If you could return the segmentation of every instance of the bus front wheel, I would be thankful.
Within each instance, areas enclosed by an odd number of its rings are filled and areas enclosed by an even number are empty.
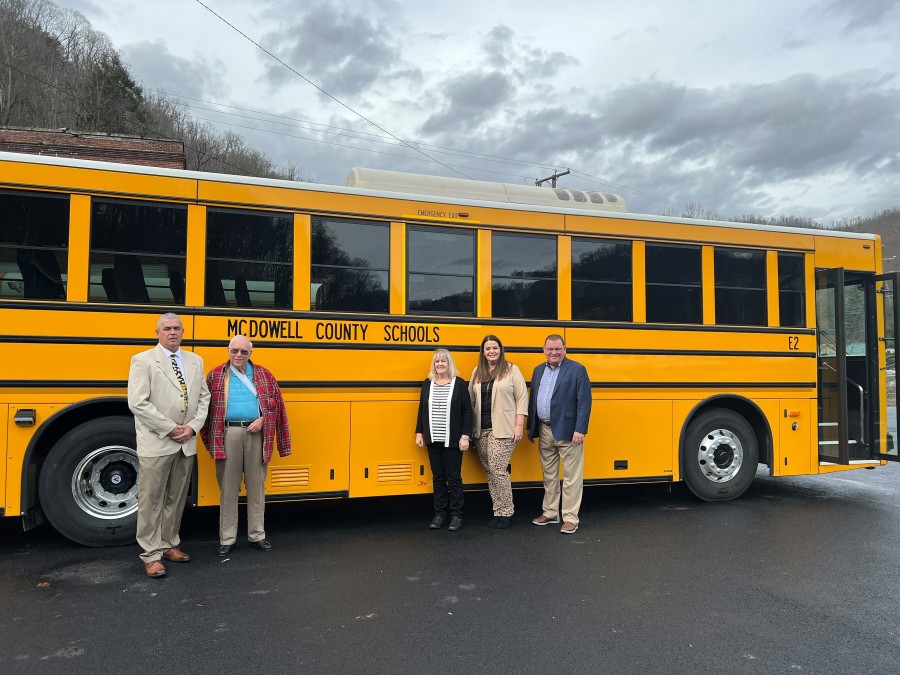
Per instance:
[[[714,409],[703,413],[689,425],[682,450],[682,476],[689,489],[700,499],[706,501],[721,501],[733,499],[739,496],[748,488],[755,476],[758,462],[758,443],[752,428],[744,417],[728,409]]]
[[[39,495],[42,508],[53,527],[69,539],[86,546],[106,546],[127,544],[134,541],[137,517],[138,467],[134,422],[131,417],[111,416],[82,424],[63,436],[51,450],[41,469],[39,480]]]

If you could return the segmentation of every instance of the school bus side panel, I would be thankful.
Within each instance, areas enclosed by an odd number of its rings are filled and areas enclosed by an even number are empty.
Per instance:
[[[812,434],[817,432],[816,401],[807,399],[780,399],[778,408],[775,412],[776,419],[772,419],[773,443],[775,450],[775,460],[770,467],[774,476],[798,475],[807,475],[813,472],[814,454],[812,448]]]
[[[24,508],[22,490],[25,469],[23,465],[29,443],[42,424],[66,405],[26,402],[9,405],[7,413],[0,424],[0,431],[6,439],[6,457],[0,469],[0,476],[5,470],[5,490],[4,509],[7,516],[19,515]],[[14,422],[16,412],[21,409],[35,409],[36,426],[17,426]]]
[[[673,473],[673,455],[665,450],[672,445],[670,430],[672,426],[673,406],[671,400],[619,400],[594,398],[589,431],[585,443],[585,478],[616,479],[651,477],[671,477]]]
[[[284,392],[292,443],[292,454],[282,458],[278,453],[277,444],[267,471],[266,494],[277,499],[302,498],[306,495],[327,496],[345,496],[349,486],[348,463],[347,459],[350,445],[350,404],[346,402],[290,401],[291,392]],[[198,453],[199,481],[199,506],[219,504],[220,495],[215,472],[215,462],[203,448]]]
[[[399,494],[426,493],[433,491],[433,483],[426,449],[415,445],[415,418],[418,407],[418,399],[399,400],[400,396],[387,394],[384,401],[357,401],[352,403],[350,458],[350,495],[354,497]]]

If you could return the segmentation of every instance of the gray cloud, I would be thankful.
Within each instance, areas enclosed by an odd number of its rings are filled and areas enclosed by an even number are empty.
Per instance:
[[[498,148],[498,153],[507,156],[530,159],[545,165],[560,164],[563,157],[586,157],[611,142],[611,136],[594,113],[578,111],[574,112],[561,107],[554,107],[527,112],[511,123],[507,129],[492,130],[491,144]]]
[[[85,16],[90,16],[95,20],[100,17],[105,17],[109,16],[108,8],[106,3],[92,0],[67,0],[64,4],[65,8],[79,12]],[[62,6],[64,3],[56,3]]]
[[[483,42],[482,48],[488,58],[488,65],[495,70],[512,72],[522,81],[527,82],[535,80],[554,77],[565,66],[577,64],[577,60],[561,51],[546,52],[543,48],[532,46],[526,41],[516,41],[514,31],[505,25],[498,25],[489,32]]]
[[[866,165],[880,162],[885,155],[895,155],[900,148],[896,133],[900,108],[900,92],[884,88],[882,82],[872,81],[857,73],[852,76],[824,78],[806,74],[793,76],[773,83],[708,91],[691,90],[673,100],[673,108],[643,137],[650,152],[668,152],[681,161],[686,161],[702,152],[711,153],[730,164],[770,180],[795,178],[840,168],[860,172]]]
[[[498,25],[489,31],[482,43],[482,50],[487,68],[483,73],[475,69],[470,72],[433,86],[431,90],[444,105],[441,109],[432,112],[419,130],[427,136],[442,136],[472,131],[490,119],[508,102],[522,96],[522,91],[547,90],[540,80],[554,77],[564,66],[577,63],[575,59],[559,51],[549,52],[516,39],[515,32],[505,25]]]
[[[513,97],[514,87],[507,75],[496,72],[482,74],[474,73],[454,78],[440,88],[448,102],[443,110],[432,114],[421,127],[421,132],[426,135],[455,133],[473,130],[492,115],[499,107]]]
[[[487,54],[489,65],[496,69],[501,70],[506,68],[510,64],[509,54],[514,50],[514,32],[508,27],[504,25],[500,25],[493,28],[486,37],[483,44],[483,50]]]
[[[367,15],[325,3],[308,7],[294,22],[264,36],[261,43],[292,67],[330,93],[338,96],[357,95],[373,85],[380,77],[390,72],[401,56],[390,23],[376,20]],[[265,65],[265,78],[275,86],[297,82],[297,77],[283,66],[270,60]]]
[[[196,54],[190,59],[174,56],[161,40],[150,42],[143,42],[126,45],[120,49],[121,56],[139,80],[157,89],[172,93],[202,98],[211,96],[220,99],[228,92],[227,82],[223,74],[226,70],[224,64],[218,60],[208,64],[201,54]]]
[[[478,152],[491,147],[491,154],[556,166],[568,166],[681,203],[695,200],[728,216],[749,213],[798,213],[823,218],[844,216],[815,202],[817,186],[845,174],[854,191],[871,193],[872,208],[887,208],[895,202],[895,186],[900,178],[900,90],[890,87],[891,80],[860,72],[827,79],[803,73],[770,83],[703,89],[653,79],[629,83],[585,102],[525,111],[514,118],[485,123],[481,128],[468,124],[466,134],[459,134],[452,111],[471,120],[485,120],[476,95],[468,97],[472,111],[461,104],[429,119],[429,131],[446,143]],[[638,198],[631,201],[641,210],[660,212],[667,204]],[[775,195],[789,190],[793,191],[789,202],[779,201]],[[482,80],[472,93],[491,88]]]
[[[823,14],[837,17],[846,21],[845,32],[852,33],[875,27],[882,28],[884,23],[888,23],[893,19],[892,39],[896,39],[897,19],[900,15],[897,10],[898,6],[896,0],[824,0],[814,11],[819,10]]]
[[[831,179],[836,175],[847,175],[849,184],[882,184],[890,174],[896,182],[900,142],[896,133],[900,119],[900,90],[884,88],[885,83],[858,73],[851,76],[824,78],[804,74],[761,85],[728,87],[718,90],[669,89],[670,110],[642,133],[630,127],[622,139],[632,140],[643,156],[659,159],[655,166],[674,169],[673,182],[693,190],[693,197],[732,215],[752,211],[768,211],[779,206],[771,201],[770,186],[781,185],[805,186],[812,192],[818,182]],[[611,105],[598,108],[598,117],[607,122],[623,114],[618,107]],[[827,212],[818,205],[806,206],[815,218]],[[659,111],[661,99],[658,92],[648,100]],[[805,196],[798,192],[792,205],[803,204]],[[625,127],[622,119],[612,126]]]

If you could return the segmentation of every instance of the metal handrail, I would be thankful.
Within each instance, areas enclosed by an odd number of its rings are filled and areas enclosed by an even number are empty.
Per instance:
[[[864,443],[865,438],[864,433],[864,398],[865,392],[864,388],[849,377],[845,377],[846,381],[856,387],[859,391],[859,434],[860,443]],[[836,369],[832,366],[824,361],[820,361],[818,365],[829,369],[836,373]]]
[[[859,434],[860,443],[864,443],[865,439],[864,432],[864,397],[865,391],[863,387],[848,377],[847,381],[858,388],[860,394],[859,399],[860,404],[859,407],[859,416],[860,436]]]

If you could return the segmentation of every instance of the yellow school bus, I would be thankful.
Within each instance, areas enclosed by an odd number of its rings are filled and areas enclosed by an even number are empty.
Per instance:
[[[268,501],[427,493],[432,490],[426,452],[413,443],[419,389],[436,346],[447,347],[468,379],[484,335],[496,334],[527,378],[540,361],[543,339],[552,332],[565,336],[569,355],[586,366],[592,381],[593,411],[585,446],[585,481],[588,485],[682,481],[703,501],[728,500],[742,494],[763,464],[773,476],[813,474],[876,466],[897,458],[894,344],[899,322],[893,298],[898,277],[881,274],[882,249],[877,236],[628,214],[622,197],[606,193],[497,184],[356,169],[343,187],[1,153],[0,160],[0,346],[5,357],[0,383],[0,503],[4,516],[19,516],[27,529],[46,519],[64,535],[86,545],[120,544],[134,540],[138,475],[133,419],[125,402],[130,356],[155,344],[156,319],[164,312],[178,312],[185,325],[185,347],[203,356],[207,369],[226,361],[226,342],[238,332],[254,341],[254,359],[274,372],[284,391],[294,440],[293,456],[273,459],[266,484]],[[212,459],[200,448],[190,498],[191,505],[216,505],[219,498]],[[542,476],[535,446],[523,440],[509,465],[515,487],[539,486]],[[486,480],[475,453],[466,453],[462,477],[469,488],[484,488]]]

